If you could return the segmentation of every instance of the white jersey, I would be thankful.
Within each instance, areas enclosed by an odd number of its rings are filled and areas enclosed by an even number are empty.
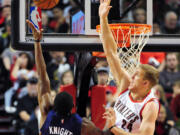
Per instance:
[[[128,90],[124,90],[117,99],[115,104],[114,107],[115,112],[116,116],[116,125],[117,127],[122,129],[127,132],[131,132],[133,133],[138,131],[140,127],[142,120],[142,112],[144,108],[147,103],[153,101],[159,104],[159,102],[157,98],[155,97],[154,93],[150,91],[146,97],[145,97],[143,101],[133,101],[132,97],[131,99],[130,91]]]

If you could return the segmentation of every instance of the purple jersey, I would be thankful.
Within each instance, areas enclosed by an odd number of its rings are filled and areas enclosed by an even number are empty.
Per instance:
[[[57,115],[55,111],[51,110],[48,114],[48,115],[41,129],[41,131],[42,135],[80,135],[81,133],[81,128],[82,118],[77,114],[72,114],[70,117],[66,118],[63,120],[62,117]]]

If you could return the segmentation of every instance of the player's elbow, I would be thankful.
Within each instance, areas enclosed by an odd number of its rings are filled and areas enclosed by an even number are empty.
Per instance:
[[[155,126],[150,126],[146,128],[145,128],[137,134],[140,135],[147,135],[148,132],[148,135],[154,135]]]

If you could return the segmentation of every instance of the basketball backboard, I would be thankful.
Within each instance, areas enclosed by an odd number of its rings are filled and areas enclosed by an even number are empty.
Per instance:
[[[62,11],[56,10],[55,8],[50,10],[41,10],[35,7],[34,6],[31,0],[12,0],[12,44],[13,48],[21,50],[33,50],[33,38],[31,32],[28,27],[25,21],[27,19],[32,19],[37,26],[41,27],[41,22],[43,19],[43,23],[47,21],[48,17],[48,23],[42,25],[45,30],[42,41],[43,48],[47,50],[53,50],[76,51],[103,51],[99,36],[95,29],[99,22],[98,12],[99,0],[60,0],[58,7],[60,7]],[[145,47],[144,51],[176,51],[180,50],[180,33],[178,27],[180,23],[176,17],[173,18],[173,16],[179,15],[174,12],[171,12],[168,8],[168,1],[160,0],[158,2],[155,0],[112,0],[111,4],[113,7],[110,12],[109,17],[109,23],[130,23],[139,22],[148,24],[152,25],[153,29],[149,39],[148,43]],[[60,18],[61,28],[57,28],[58,26],[55,17],[59,16],[55,13],[62,13],[63,19]],[[138,2],[133,9],[129,10],[124,17],[122,13],[126,12],[127,7],[136,1]],[[177,26],[176,31],[170,29],[175,29],[173,25]],[[170,26],[170,28],[166,27]]]

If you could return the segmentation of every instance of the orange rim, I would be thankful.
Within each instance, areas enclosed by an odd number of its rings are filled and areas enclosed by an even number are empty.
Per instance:
[[[131,34],[139,34],[143,33],[146,34],[151,32],[151,30],[152,26],[147,24],[141,24],[127,23],[120,23],[116,24],[109,24],[111,30],[116,30],[120,29],[124,31],[123,32],[127,33],[125,32],[128,31],[128,33],[131,28]],[[99,32],[100,32],[100,25],[97,25],[96,27],[96,31]]]
[[[149,34],[151,31],[151,25],[144,24],[140,24],[126,23],[119,23],[117,24],[109,24],[111,30],[116,41],[118,46],[121,47],[123,47],[125,45],[126,47],[130,47],[131,43],[131,38],[132,34],[133,36],[144,34]],[[96,28],[96,30],[99,34],[100,32],[100,25],[97,25]]]

